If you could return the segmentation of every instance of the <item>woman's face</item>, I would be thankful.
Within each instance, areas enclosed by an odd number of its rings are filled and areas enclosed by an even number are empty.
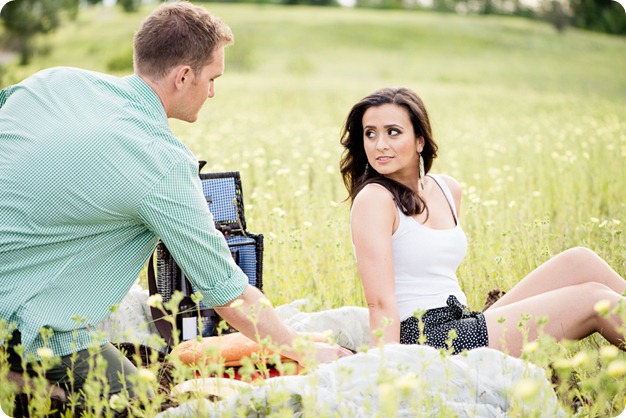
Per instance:
[[[414,186],[418,179],[419,163],[419,153],[423,148],[423,138],[416,136],[407,110],[403,107],[393,104],[384,104],[379,106],[368,108],[363,115],[363,138],[366,155],[370,166],[382,175],[400,182],[410,187]]]

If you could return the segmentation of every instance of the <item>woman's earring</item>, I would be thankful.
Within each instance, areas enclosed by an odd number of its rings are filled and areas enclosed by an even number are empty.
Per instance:
[[[365,167],[364,172],[364,176],[368,176],[367,175],[369,171],[369,164],[367,161]]]
[[[424,166],[424,162],[423,158],[421,154],[419,154],[419,184],[422,190],[424,190],[424,181],[425,173]]]

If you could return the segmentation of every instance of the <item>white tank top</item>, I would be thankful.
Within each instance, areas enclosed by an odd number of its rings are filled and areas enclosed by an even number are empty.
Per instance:
[[[399,224],[397,229],[392,236],[392,250],[394,266],[395,284],[395,292],[399,315],[401,321],[413,315],[417,309],[426,310],[446,306],[446,300],[449,295],[454,295],[462,304],[467,305],[467,298],[459,286],[456,272],[466,253],[467,247],[467,240],[464,232],[458,222],[454,200],[448,186],[439,176],[429,175],[439,186],[443,192],[449,204],[455,219],[456,227],[449,229],[432,229],[421,224],[412,217],[407,216],[398,208]]]

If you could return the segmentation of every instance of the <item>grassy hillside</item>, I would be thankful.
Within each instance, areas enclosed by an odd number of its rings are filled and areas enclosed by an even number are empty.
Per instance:
[[[239,170],[242,174],[249,230],[266,235],[265,270],[266,294],[276,305],[309,296],[312,309],[364,304],[350,244],[346,195],[338,172],[340,127],[350,107],[363,96],[382,86],[403,85],[416,89],[428,106],[441,153],[432,170],[452,175],[464,185],[462,222],[470,243],[469,253],[458,274],[472,307],[481,308],[486,292],[495,286],[507,289],[548,257],[574,245],[585,245],[597,251],[621,274],[626,276],[626,243],[622,233],[626,219],[626,39],[572,30],[559,34],[545,23],[512,18],[444,15],[434,13],[219,4],[205,6],[230,24],[236,34],[236,44],[227,50],[225,75],[216,82],[217,96],[206,104],[197,123],[191,125],[172,120],[173,129],[201,159],[208,160],[207,171]],[[76,22],[70,22],[46,40],[51,49],[50,55],[37,57],[29,67],[7,67],[2,83],[14,83],[41,68],[60,64],[120,74],[130,73],[131,37],[150,7],[130,16],[105,8],[84,9]],[[602,416],[624,408],[623,391],[616,389],[587,411]],[[607,385],[595,384],[593,371],[577,369],[578,375],[590,377],[581,393],[593,397]],[[562,396],[569,400],[578,393],[574,390]]]
[[[421,94],[429,109],[441,151],[433,171],[450,173],[465,184],[464,224],[473,246],[460,274],[475,306],[481,304],[485,289],[498,285],[507,288],[548,255],[572,245],[587,245],[599,251],[623,272],[625,247],[617,235],[607,235],[608,228],[619,229],[626,216],[622,195],[626,149],[626,41],[622,38],[571,30],[559,35],[547,24],[512,18],[444,15],[430,13],[242,5],[210,4],[206,7],[230,24],[236,35],[236,44],[228,49],[226,74],[217,83],[217,96],[206,104],[199,122],[192,125],[172,121],[173,128],[200,158],[209,160],[209,170],[241,170],[251,229],[268,235],[266,272],[269,293],[278,303],[311,294],[323,306],[363,303],[352,260],[345,193],[336,168],[341,151],[338,141],[340,126],[351,104],[373,90],[388,85],[407,85]],[[70,22],[46,40],[52,53],[36,58],[31,67],[8,67],[3,82],[13,83],[42,67],[66,65],[122,74],[130,72],[132,36],[149,7],[134,15],[122,14],[115,9],[93,8],[82,11],[77,22]]]

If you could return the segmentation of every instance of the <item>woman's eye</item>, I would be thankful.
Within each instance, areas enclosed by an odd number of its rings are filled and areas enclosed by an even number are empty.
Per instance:
[[[374,138],[375,136],[375,132],[371,130],[367,130],[369,131],[365,131],[365,137],[368,138]]]
[[[400,134],[400,131],[397,129],[390,129],[388,132],[389,135],[391,136],[395,136]]]

